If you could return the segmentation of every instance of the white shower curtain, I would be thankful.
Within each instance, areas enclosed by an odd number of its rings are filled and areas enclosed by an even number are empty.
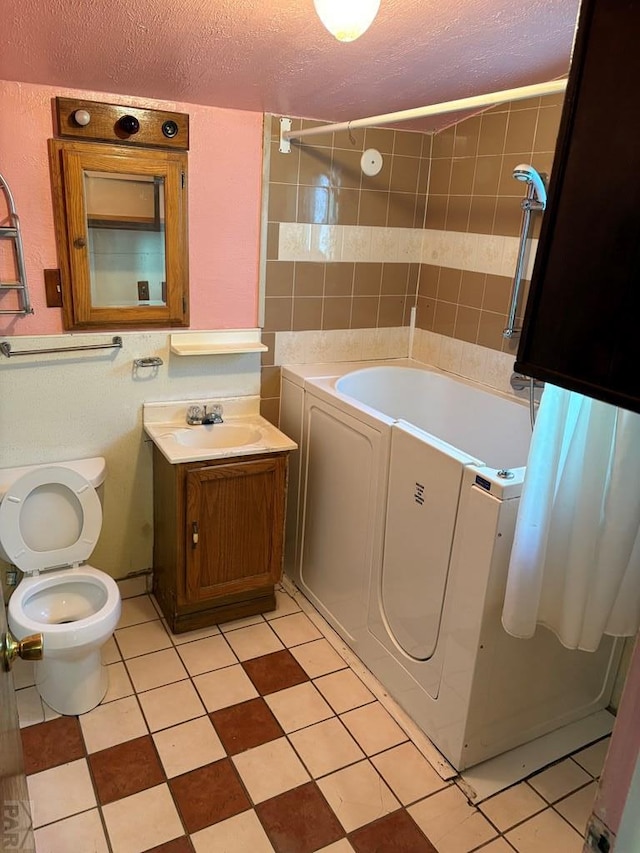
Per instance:
[[[632,637],[640,626],[640,415],[547,384],[543,394],[530,449],[510,563],[502,620],[506,632],[523,639],[533,636],[537,622],[551,629],[566,648],[596,651],[603,634]]]

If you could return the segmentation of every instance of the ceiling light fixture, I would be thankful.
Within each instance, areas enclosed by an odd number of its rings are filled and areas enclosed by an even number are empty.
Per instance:
[[[344,42],[353,41],[361,36],[370,26],[377,14],[380,4],[380,0],[314,0],[315,9],[320,19],[329,32],[338,40]]]

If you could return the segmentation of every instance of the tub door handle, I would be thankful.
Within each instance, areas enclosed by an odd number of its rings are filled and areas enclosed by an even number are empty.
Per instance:
[[[194,549],[197,545],[199,540],[199,536],[198,521],[193,521],[192,524],[192,542]]]
[[[43,637],[41,633],[31,635],[20,641],[16,640],[11,633],[8,631],[2,634],[0,641],[0,655],[2,662],[3,671],[9,671],[12,667],[14,660],[19,657],[25,660],[37,661],[42,659],[44,642]]]

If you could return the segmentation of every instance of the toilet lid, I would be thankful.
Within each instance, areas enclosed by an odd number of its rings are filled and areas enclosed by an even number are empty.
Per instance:
[[[99,498],[95,490],[87,480],[76,471],[60,466],[43,466],[34,469],[20,477],[10,486],[0,504],[0,541],[7,558],[25,573],[78,564],[87,560],[94,548],[101,530],[102,510]],[[35,501],[41,501],[43,508],[50,498],[37,493],[40,486],[54,492],[53,498],[60,506],[68,508],[73,517],[77,517],[79,530],[75,529],[70,541],[59,547],[44,549],[36,547],[34,528],[41,527],[40,533],[46,529],[47,523],[45,515],[31,514],[28,503],[33,502],[33,508],[40,506]]]

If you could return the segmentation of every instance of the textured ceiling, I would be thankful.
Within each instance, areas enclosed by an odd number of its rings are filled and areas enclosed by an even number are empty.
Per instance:
[[[46,84],[336,121],[353,119],[552,79],[567,73],[579,0],[383,0],[377,18],[367,33],[356,42],[341,45],[327,33],[314,13],[313,0],[46,0],[3,0],[0,79]],[[452,122],[450,115],[422,126],[428,129]]]

